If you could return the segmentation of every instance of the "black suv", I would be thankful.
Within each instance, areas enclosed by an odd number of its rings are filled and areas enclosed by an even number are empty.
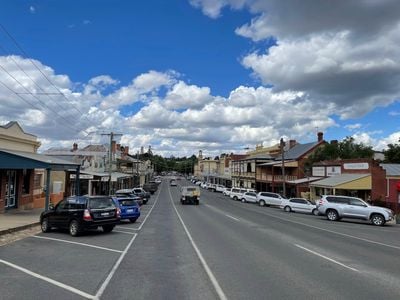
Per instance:
[[[111,232],[115,226],[120,222],[120,209],[116,207],[111,197],[105,196],[97,196],[93,197],[85,196],[73,196],[65,199],[59,202],[55,207],[43,212],[40,217],[41,228],[43,232],[49,232],[53,227],[60,228],[67,228],[72,236],[77,236],[84,231],[88,229],[97,229],[100,225],[104,232]]]

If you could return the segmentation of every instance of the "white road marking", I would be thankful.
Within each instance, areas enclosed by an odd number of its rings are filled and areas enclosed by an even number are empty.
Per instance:
[[[137,233],[123,231],[117,230],[114,229],[113,232],[124,233],[125,234],[134,235]]]
[[[370,243],[387,247],[395,249],[400,250],[400,246],[397,246],[383,243],[355,236],[330,230],[318,227],[300,222],[294,221],[284,218],[283,218],[273,215],[267,213],[263,213],[263,214],[292,223],[297,224],[299,224],[308,227],[335,234],[351,238],[364,241]]]
[[[224,214],[225,216],[230,218],[236,221],[241,221],[239,219],[227,214]]]
[[[2,263],[27,274],[52,284],[58,287],[62,288],[71,292],[79,295],[88,299],[95,299],[95,296],[94,296],[82,291],[75,288],[62,283],[36,273],[24,268],[9,262],[0,259],[0,263]]]
[[[67,240],[53,238],[40,236],[31,236],[31,238],[44,239],[49,240],[66,243],[78,245],[88,247],[104,250],[114,252],[121,253],[124,251],[109,248],[98,246],[87,244],[85,243],[75,242]]]
[[[161,188],[160,190],[159,188],[158,193],[156,199],[156,200],[151,208],[145,218],[141,224],[138,228],[137,230],[141,230],[141,229],[146,221],[147,219],[150,215],[153,209],[157,203],[159,198]]]
[[[297,244],[294,244],[295,246],[304,250],[315,255],[325,259],[329,261],[339,265],[350,270],[357,272],[359,272],[360,271],[356,269],[348,266],[335,260],[323,255],[311,250]]]
[[[178,211],[173,201],[170,189],[168,189],[169,194],[171,202],[180,221],[198,257],[210,280],[216,291],[216,292],[221,300],[227,300],[227,298],[221,287],[215,277],[205,260],[193,239],[185,224]]]
[[[96,300],[100,299],[111,280],[129,249],[133,243],[138,234],[137,233],[133,233],[134,235],[129,243],[121,255],[109,274],[105,280],[96,294],[95,298]],[[137,230],[140,230],[150,215],[153,209],[157,203],[159,198],[160,192],[160,190],[157,195],[155,203],[153,205],[150,210],[148,214],[141,225]]]
[[[120,229],[124,229],[128,230],[137,231],[140,229],[136,228],[132,228],[121,226],[116,226],[116,228]]]
[[[134,235],[129,243],[126,247],[116,263],[115,264],[111,271],[101,286],[99,290],[98,290],[94,299],[100,299],[100,298],[104,292],[111,280],[113,276],[117,270],[119,266],[126,254],[129,249],[137,236],[137,234],[134,234]]]

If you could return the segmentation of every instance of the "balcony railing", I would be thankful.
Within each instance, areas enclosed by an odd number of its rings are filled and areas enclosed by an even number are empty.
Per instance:
[[[270,182],[283,182],[283,175],[277,175],[261,174],[257,174],[256,179],[259,180]],[[297,176],[289,175],[285,175],[285,181],[293,181],[298,179],[298,177]]]

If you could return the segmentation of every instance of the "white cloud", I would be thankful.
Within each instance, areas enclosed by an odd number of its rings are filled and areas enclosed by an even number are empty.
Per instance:
[[[354,124],[350,124],[345,126],[345,128],[349,130],[353,130],[360,129],[362,126],[362,124],[358,123]]]
[[[206,87],[198,87],[194,85],[188,85],[182,81],[177,82],[168,93],[165,99],[165,105],[168,109],[195,108],[200,108],[214,99],[210,94],[210,88]]]

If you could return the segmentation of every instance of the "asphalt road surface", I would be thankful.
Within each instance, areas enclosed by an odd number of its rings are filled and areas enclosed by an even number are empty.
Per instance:
[[[181,205],[179,201],[179,185],[190,184],[184,180],[178,181],[178,187],[170,187],[166,178],[147,206],[143,206],[142,215],[137,224],[122,224],[108,235],[97,231],[74,239],[64,232],[53,232],[34,236],[0,247],[0,299],[33,299],[47,297],[61,299],[291,299],[400,299],[400,229],[398,225],[376,227],[364,222],[352,221],[330,222],[323,217],[294,213],[285,213],[280,209],[233,201],[221,194],[202,190],[201,205]]]

